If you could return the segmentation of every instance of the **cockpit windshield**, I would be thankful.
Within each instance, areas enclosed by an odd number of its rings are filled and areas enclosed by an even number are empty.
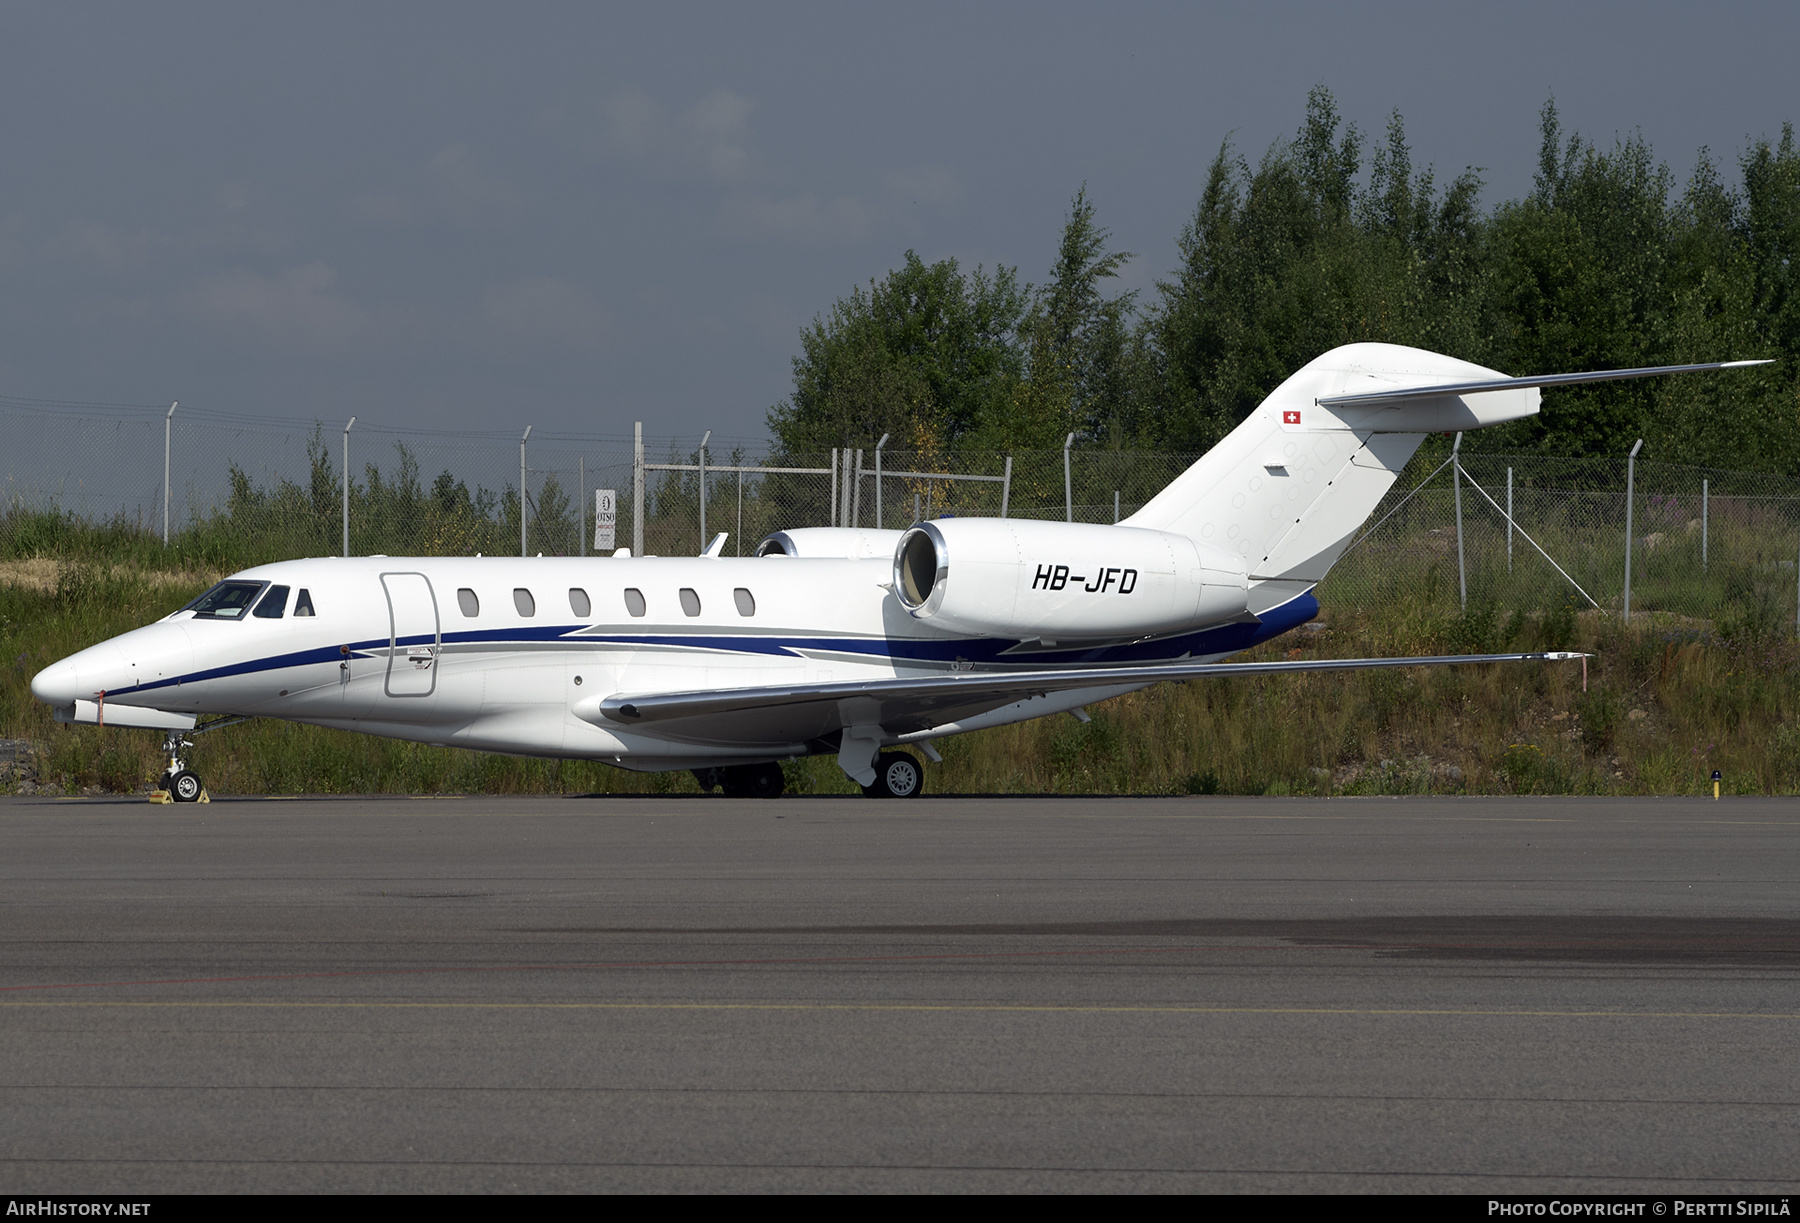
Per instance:
[[[245,617],[266,583],[250,581],[226,581],[218,584],[182,609],[194,612],[196,618],[237,620]]]

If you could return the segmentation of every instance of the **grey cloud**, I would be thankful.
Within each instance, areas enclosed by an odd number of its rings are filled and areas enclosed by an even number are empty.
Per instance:
[[[398,193],[387,191],[376,191],[360,195],[351,201],[348,210],[350,216],[354,220],[379,226],[397,226],[412,221],[416,215],[414,207]]]
[[[515,186],[484,169],[466,144],[459,142],[443,148],[428,162],[428,177],[438,202],[455,222],[466,224],[487,220],[515,212],[524,203],[524,194]]]
[[[271,276],[240,267],[201,281],[185,300],[188,311],[206,321],[249,330],[285,344],[332,347],[343,345],[369,328],[370,312],[331,291],[338,278],[335,270],[315,261]]]
[[[720,203],[720,225],[728,236],[782,239],[805,244],[832,245],[863,241],[883,223],[881,207],[850,195],[823,199],[811,192],[777,198],[764,195],[730,195]]]
[[[941,206],[961,201],[963,193],[961,182],[948,167],[936,165],[923,165],[909,168],[884,171],[881,177],[885,193],[896,202]]]
[[[962,194],[959,180],[948,170],[934,165],[877,172],[868,192],[825,196],[807,190],[785,195],[749,192],[727,194],[720,202],[719,219],[722,231],[729,237],[773,240],[811,246],[837,246],[853,244],[915,229],[913,220],[919,207],[939,209],[958,201]]]
[[[54,256],[109,272],[116,272],[142,265],[152,253],[168,248],[171,244],[168,236],[145,229],[131,230],[94,221],[72,221],[47,245]]]
[[[750,146],[751,101],[730,90],[719,88],[706,93],[684,109],[673,109],[638,89],[619,90],[601,106],[601,147],[604,152],[637,160],[658,174],[717,183],[739,182],[751,174],[756,160]]]
[[[484,311],[488,322],[510,336],[563,346],[588,347],[604,342],[614,330],[614,318],[580,287],[546,276],[531,276],[490,288],[484,296]]]

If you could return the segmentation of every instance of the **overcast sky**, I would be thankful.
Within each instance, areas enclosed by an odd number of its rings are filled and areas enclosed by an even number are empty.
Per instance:
[[[854,285],[887,272],[911,247],[924,259],[1018,266],[1024,280],[1043,279],[1069,199],[1084,182],[1117,248],[1135,252],[1126,283],[1148,291],[1170,268],[1209,161],[1226,137],[1253,159],[1299,126],[1308,89],[1328,85],[1346,117],[1378,137],[1396,106],[1405,116],[1417,164],[1434,163],[1442,182],[1472,164],[1484,168],[1487,204],[1529,191],[1540,106],[1553,92],[1566,125],[1606,146],[1638,129],[1683,180],[1704,145],[1726,162],[1799,115],[1800,4],[1758,4],[730,4],[5,5],[0,22],[0,395],[78,401],[183,403],[250,414],[433,427],[625,432],[762,437],[764,412],[788,390],[799,329]]]

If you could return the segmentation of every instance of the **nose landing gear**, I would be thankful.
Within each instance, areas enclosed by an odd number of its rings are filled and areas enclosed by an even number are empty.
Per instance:
[[[186,803],[201,801],[206,796],[200,776],[187,768],[182,758],[183,750],[194,746],[191,741],[184,739],[180,731],[172,731],[165,737],[164,750],[169,759],[168,767],[159,780],[158,790],[168,795],[168,801]]]

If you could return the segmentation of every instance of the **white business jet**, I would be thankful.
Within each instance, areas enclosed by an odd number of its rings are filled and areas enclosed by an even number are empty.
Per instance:
[[[184,733],[266,716],[484,752],[597,760],[640,771],[687,769],[731,795],[778,797],[784,759],[827,753],[871,796],[905,797],[922,791],[922,767],[906,744],[937,760],[933,739],[1080,708],[1166,680],[1236,674],[1578,657],[1552,653],[1227,664],[1219,661],[1310,621],[1319,611],[1313,593],[1428,433],[1480,429],[1537,413],[1541,387],[1761,364],[1738,362],[1518,378],[1410,347],[1362,343],[1327,352],[1287,379],[1243,424],[1120,525],[968,518],[921,522],[904,531],[804,527],[768,537],[753,558],[722,558],[723,534],[697,558],[341,558],[284,561],[239,572],[166,618],[87,649],[38,673],[31,690],[65,721],[164,730],[169,762],[162,786],[179,802],[199,799],[202,781],[183,764]]]

